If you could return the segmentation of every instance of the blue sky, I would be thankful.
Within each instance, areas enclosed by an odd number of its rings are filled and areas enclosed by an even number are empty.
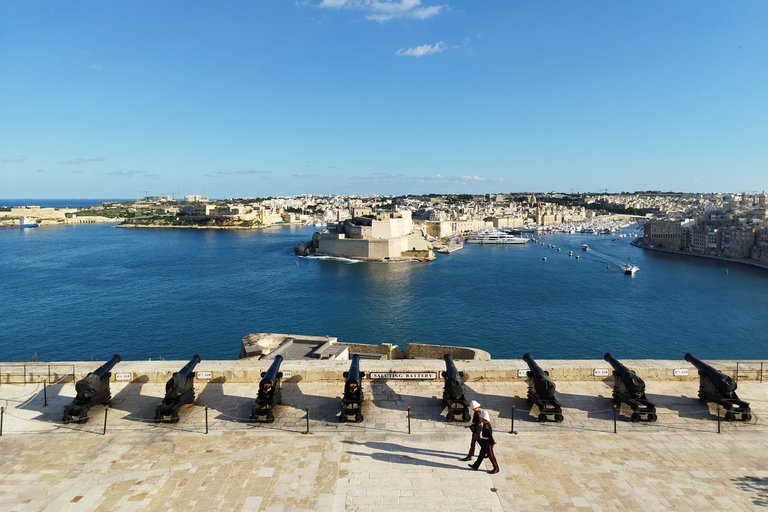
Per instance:
[[[768,189],[768,1],[475,1],[387,0],[109,1],[0,1],[0,198],[94,198],[168,194],[206,194],[213,198],[335,193],[350,194],[465,193],[524,191],[610,191],[659,190],[739,192]]]

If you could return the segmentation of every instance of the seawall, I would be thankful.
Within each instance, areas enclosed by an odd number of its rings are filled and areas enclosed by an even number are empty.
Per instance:
[[[105,361],[81,361],[46,363],[0,363],[0,384],[7,384],[69,382],[80,379],[100,366]],[[204,360],[195,367],[199,380],[236,383],[258,383],[272,360]],[[457,360],[454,361],[467,382],[479,381],[498,382],[526,381],[527,364],[521,360]],[[612,367],[605,360],[536,360],[540,367],[547,371],[554,381],[601,381],[612,378]],[[118,379],[138,383],[164,383],[189,361],[124,361],[112,368],[111,381]],[[699,379],[696,367],[684,360],[628,360],[619,360],[646,381],[690,381]],[[287,382],[320,382],[341,380],[349,367],[349,361],[326,361],[284,360],[280,371],[292,373]],[[361,370],[371,373],[435,373],[438,380],[445,369],[445,362],[437,359],[410,359],[406,360],[361,360]],[[768,378],[768,365],[760,361],[706,360],[708,364],[739,380],[761,381]]]

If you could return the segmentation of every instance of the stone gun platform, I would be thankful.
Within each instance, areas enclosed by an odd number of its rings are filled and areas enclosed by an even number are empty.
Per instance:
[[[754,379],[740,380],[738,394],[752,404],[752,421],[721,422],[719,434],[715,409],[697,400],[698,382],[646,379],[648,398],[656,404],[659,421],[632,423],[623,409],[614,430],[611,379],[555,380],[565,419],[562,423],[539,423],[527,404],[525,380],[484,378],[478,373],[466,383],[468,399],[476,399],[490,412],[501,473],[473,472],[460,460],[467,452],[470,433],[459,424],[446,422],[441,399],[443,381],[364,380],[365,420],[361,423],[338,423],[343,380],[293,378],[283,383],[283,404],[276,408],[274,424],[252,424],[247,421],[259,382],[196,381],[196,404],[182,407],[179,424],[153,424],[154,409],[165,394],[163,379],[134,379],[133,383],[112,382],[112,404],[105,416],[104,406],[94,406],[87,424],[61,424],[61,412],[76,394],[72,381],[44,387],[40,384],[0,384],[0,404],[4,409],[0,447],[0,511],[98,510],[103,511],[277,511],[486,510],[490,511],[543,510],[764,510],[768,501],[768,384]],[[538,361],[545,370],[553,366],[547,361]],[[513,405],[516,435],[511,433]]]

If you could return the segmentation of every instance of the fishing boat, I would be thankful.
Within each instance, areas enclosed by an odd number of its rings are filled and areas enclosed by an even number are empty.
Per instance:
[[[582,246],[582,250],[586,252],[590,251],[589,250],[589,246],[587,244],[583,244]]]
[[[632,264],[625,264],[623,267],[624,273],[627,274],[634,275],[638,268],[636,265]]]

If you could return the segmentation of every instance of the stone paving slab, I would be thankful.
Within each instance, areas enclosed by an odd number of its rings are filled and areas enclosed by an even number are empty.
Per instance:
[[[268,511],[337,510],[564,510],[761,510],[768,506],[768,403],[768,386],[755,382],[739,383],[739,396],[752,403],[752,421],[723,422],[718,435],[716,410],[698,401],[696,382],[649,382],[649,399],[655,402],[660,416],[657,422],[630,422],[626,409],[620,412],[615,435],[610,387],[602,382],[558,382],[558,397],[564,405],[565,421],[540,423],[525,399],[526,386],[519,382],[467,382],[467,398],[479,400],[492,415],[501,473],[473,472],[459,459],[467,453],[469,434],[460,424],[446,422],[441,402],[442,386],[437,382],[382,381],[365,383],[364,423],[338,423],[342,383],[327,382],[283,384],[283,401],[272,424],[250,424],[247,420],[257,387],[252,384],[198,383],[196,404],[183,407],[179,424],[153,424],[154,406],[162,400],[164,385],[114,383],[104,436],[104,406],[93,407],[89,423],[62,425],[61,413],[75,395],[73,383],[48,387],[46,407],[40,385],[0,385],[0,405],[5,407],[0,448],[0,511],[97,510],[101,511],[202,510]],[[306,434],[306,405],[310,410],[310,434]],[[516,435],[509,433],[514,405]],[[208,408],[208,435],[205,431],[205,404]],[[408,435],[408,405],[411,431]]]

